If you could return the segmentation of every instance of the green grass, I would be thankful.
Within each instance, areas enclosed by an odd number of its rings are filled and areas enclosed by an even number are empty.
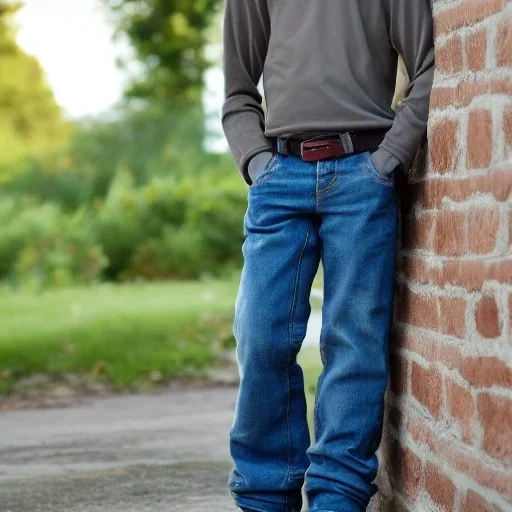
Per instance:
[[[221,350],[234,346],[231,328],[239,274],[235,273],[231,279],[141,284],[101,285],[90,287],[46,291],[38,294],[0,292],[0,393],[10,393],[17,380],[35,374],[45,374],[58,381],[64,374],[78,374],[90,380],[102,382],[115,390],[136,390],[158,378],[158,383],[164,383],[173,378],[200,375],[215,363]],[[321,364],[318,348],[309,346],[300,351],[299,361],[304,370],[309,422],[312,427],[314,397]],[[316,287],[321,288],[321,273],[315,282]]]
[[[37,295],[5,293],[0,294],[0,392],[9,392],[14,382],[20,378],[42,372],[56,378],[66,373],[77,373],[101,380],[116,389],[131,389],[159,375],[159,380],[165,381],[173,377],[191,375],[212,365],[221,346],[232,344],[231,325],[239,275],[231,279],[147,284],[100,285],[94,287],[49,291]]]

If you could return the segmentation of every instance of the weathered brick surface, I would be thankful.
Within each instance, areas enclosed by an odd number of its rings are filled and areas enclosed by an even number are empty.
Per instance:
[[[487,32],[485,28],[478,30],[471,33],[466,37],[465,48],[466,57],[469,70],[474,71],[478,71],[484,69],[486,66],[487,44]]]
[[[493,153],[492,134],[492,112],[486,109],[479,109],[470,111],[468,122],[467,151],[467,168],[488,168],[491,162]]]
[[[476,326],[479,333],[484,336],[490,338],[494,338],[499,336],[501,332],[501,327],[500,323],[498,306],[494,297],[483,297],[478,303],[476,309]]]
[[[388,483],[376,498],[376,510],[418,512],[440,510],[459,512],[512,512],[512,3],[508,0],[434,0],[436,44],[436,78],[431,98],[427,160],[414,168],[401,201],[401,237],[398,262],[396,311],[391,343],[391,379],[383,445],[393,450],[383,448],[380,481]]]
[[[467,495],[463,509],[466,512],[497,512],[499,509],[493,505],[485,501],[483,498],[473,491],[469,491]]]

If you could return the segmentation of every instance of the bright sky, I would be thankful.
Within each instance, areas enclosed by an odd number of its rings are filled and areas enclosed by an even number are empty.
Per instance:
[[[24,0],[25,6],[18,16],[19,30],[18,41],[25,50],[39,59],[47,74],[47,78],[54,91],[57,100],[73,118],[89,114],[99,114],[115,103],[122,95],[124,80],[122,72],[116,67],[116,57],[127,53],[128,49],[127,45],[112,43],[113,29],[108,23],[98,0]]]
[[[104,113],[121,99],[126,81],[124,72],[117,67],[116,58],[130,56],[129,44],[121,41],[112,42],[114,28],[108,23],[107,12],[98,0],[24,0],[24,6],[17,18],[19,26],[18,42],[27,52],[37,57],[45,70],[48,81],[59,103],[72,118]],[[215,133],[207,141],[207,146],[214,151],[225,151],[227,147],[221,128],[220,113],[222,103],[223,83],[222,71],[218,68],[212,68],[206,74],[206,90],[203,98],[205,111],[208,116],[207,127]],[[219,48],[210,47],[211,58],[218,58]]]
[[[21,10],[17,18],[19,26],[18,42],[27,52],[37,57],[46,71],[47,77],[58,101],[71,117],[101,114],[121,98],[125,82],[125,75],[116,67],[116,58],[130,55],[128,43],[112,42],[113,28],[107,20],[107,12],[98,0],[24,0],[25,7]],[[215,113],[220,107],[222,88],[222,74],[219,69],[212,69],[206,74],[207,88],[204,99],[207,111]]]

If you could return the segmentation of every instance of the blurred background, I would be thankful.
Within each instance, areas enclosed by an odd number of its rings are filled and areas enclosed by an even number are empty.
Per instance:
[[[55,386],[93,390],[135,390],[151,388],[178,377],[203,377],[208,369],[233,362],[231,323],[242,258],[243,224],[247,190],[228,151],[220,121],[223,92],[221,61],[222,0],[175,1],[157,0],[27,0],[22,3],[0,0],[0,325],[0,393],[5,395]]]

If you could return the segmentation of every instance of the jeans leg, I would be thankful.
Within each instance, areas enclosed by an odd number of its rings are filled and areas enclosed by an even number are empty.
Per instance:
[[[323,249],[324,288],[323,321],[320,343],[320,349],[324,367],[318,382],[315,409],[315,443],[307,450],[311,463],[306,474],[306,490],[311,512],[353,512],[364,511],[376,489],[373,481],[377,472],[377,458],[375,453],[381,438],[385,390],[388,378],[388,339],[390,332],[394,293],[397,226],[397,214],[392,180],[382,179],[369,167],[364,154],[337,161],[337,184],[318,202],[322,221],[319,231]]]
[[[309,297],[311,286],[319,264],[320,252],[317,223],[308,210],[311,194],[305,194],[308,184],[314,188],[313,167],[301,164],[295,159],[286,160],[283,156],[274,164],[282,167],[249,189],[248,206],[244,221],[245,239],[242,247],[244,262],[235,308],[233,331],[236,339],[240,378],[240,383],[230,435],[230,450],[234,465],[229,475],[228,486],[238,507],[264,512],[299,512],[302,504],[301,490],[309,461],[306,452],[310,442],[306,416],[303,374],[296,357],[305,336],[310,310]]]

